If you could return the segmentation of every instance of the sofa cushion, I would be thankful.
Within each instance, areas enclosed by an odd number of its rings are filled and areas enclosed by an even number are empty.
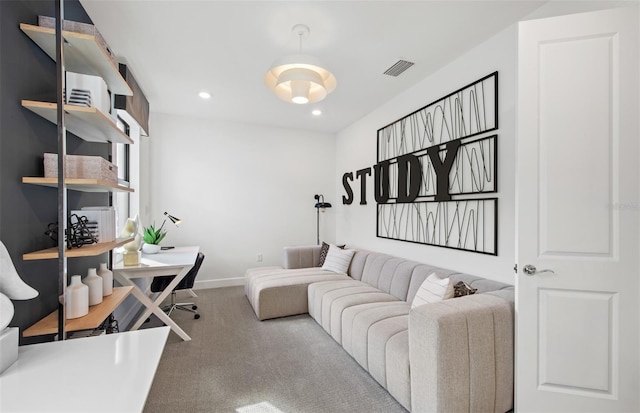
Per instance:
[[[408,315],[398,315],[400,316],[391,317],[384,319],[372,324],[368,332],[367,355],[367,360],[368,370],[372,377],[385,388],[387,388],[387,369],[393,367],[386,364],[386,358],[387,344],[390,338],[408,329]]]
[[[341,343],[342,326],[341,325],[343,311],[347,308],[356,305],[374,302],[395,301],[399,300],[395,297],[382,292],[376,288],[363,283],[362,286],[356,286],[332,291],[325,294],[322,299],[321,324],[326,331],[330,333],[337,342]]]
[[[300,269],[268,269],[260,271],[247,271],[245,276],[246,280],[247,296],[259,320],[308,313],[308,299],[307,292],[309,284],[320,281],[337,280],[348,280],[349,276],[326,271],[315,267]]]
[[[357,359],[354,355],[353,345],[360,340],[359,336],[354,337],[354,323],[364,324],[365,316],[367,321],[371,317],[370,313],[377,314],[382,311],[384,315],[374,316],[374,322],[387,318],[392,315],[387,312],[392,311],[399,306],[404,306],[409,307],[406,303],[398,301],[388,301],[386,302],[378,302],[368,303],[350,307],[343,312],[342,319],[342,345],[346,352]],[[363,362],[358,362],[366,369],[367,364],[366,360]],[[369,333],[365,326],[365,335]],[[369,326],[373,324],[372,321]],[[364,353],[366,356],[366,349]],[[364,340],[366,341],[366,336]]]
[[[356,280],[361,280],[367,258],[370,252],[363,250],[356,250],[356,251],[352,259],[350,267],[348,273],[349,276]]]
[[[410,372],[408,328],[389,338],[386,348],[387,382],[386,388],[392,396],[402,404],[407,410],[411,410],[411,385]]]
[[[393,259],[388,261],[383,267],[381,276],[378,283],[378,288],[385,292],[395,296],[401,300],[407,301],[409,287],[414,269],[419,265],[418,263],[402,259]],[[396,266],[396,260],[400,260],[399,261]],[[390,270],[393,265],[393,271]]]
[[[362,281],[372,286],[377,287],[378,285],[382,270],[387,261],[394,259],[398,259],[387,254],[375,253],[370,253],[367,257],[363,271],[361,281]]]
[[[344,311],[343,316],[342,328],[343,332],[343,346],[367,371],[369,368],[369,343],[370,333],[372,326],[386,319],[401,316],[407,316],[411,307],[404,301],[377,303],[354,306],[349,308]]]
[[[262,267],[259,267],[247,269],[245,273],[245,294],[248,298],[250,295],[250,291],[253,280],[266,275],[272,275],[280,272],[284,269],[279,266],[266,266]]]
[[[314,246],[294,247],[283,247],[283,268],[288,269],[295,269],[315,267],[320,267],[319,260],[321,248],[320,246],[312,245]]]
[[[322,315],[322,298],[324,294],[330,291],[353,286],[358,286],[362,285],[360,281],[349,279],[345,280],[340,280],[317,282],[309,285],[308,290],[308,305],[309,315],[321,325]]]

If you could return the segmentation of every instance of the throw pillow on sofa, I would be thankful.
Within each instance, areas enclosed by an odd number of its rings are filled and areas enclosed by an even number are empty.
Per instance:
[[[454,289],[450,282],[449,278],[442,279],[435,274],[437,273],[431,273],[420,286],[412,302],[412,308],[422,305],[441,301],[446,299],[453,298],[454,294]]]
[[[338,273],[342,273],[346,274],[355,251],[353,250],[343,250],[336,246],[332,244],[330,244],[328,253],[323,265],[322,264],[322,269]]]
[[[319,261],[319,266],[322,267],[325,261],[329,248],[330,245],[323,241],[322,244],[320,252]],[[337,245],[340,249],[344,249],[346,245],[347,244],[342,244],[344,245]]]
[[[472,288],[471,286],[463,281],[460,281],[454,285],[454,297],[460,297],[468,295],[472,295],[476,293],[477,289]]]

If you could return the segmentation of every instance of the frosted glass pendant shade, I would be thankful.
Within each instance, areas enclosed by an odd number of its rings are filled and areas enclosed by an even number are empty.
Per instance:
[[[323,99],[336,88],[337,82],[336,78],[329,70],[325,69],[318,59],[312,56],[300,54],[286,56],[275,61],[265,76],[264,81],[266,86],[277,96],[284,101],[301,104],[318,102]]]

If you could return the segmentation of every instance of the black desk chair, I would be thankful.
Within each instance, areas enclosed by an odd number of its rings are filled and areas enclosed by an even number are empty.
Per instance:
[[[200,316],[197,311],[197,307],[194,302],[182,303],[176,303],[176,290],[191,290],[194,285],[195,279],[203,261],[205,256],[202,252],[199,252],[193,267],[189,271],[186,275],[171,292],[171,304],[162,307],[162,310],[170,316],[173,311],[177,309],[187,311],[194,313],[194,318],[199,320]],[[151,285],[151,292],[162,292],[170,283],[174,279],[175,275],[170,275],[168,276],[155,276]]]

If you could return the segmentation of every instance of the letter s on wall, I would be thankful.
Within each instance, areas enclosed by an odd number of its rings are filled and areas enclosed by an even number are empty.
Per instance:
[[[347,173],[343,174],[342,183],[347,195],[342,197],[342,200],[343,204],[348,205],[352,204],[353,200],[354,200],[353,195],[353,191],[349,183],[349,181],[353,181],[353,175],[352,171]]]

